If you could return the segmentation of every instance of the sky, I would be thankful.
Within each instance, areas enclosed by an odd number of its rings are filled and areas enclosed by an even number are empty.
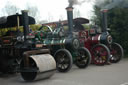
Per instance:
[[[15,5],[19,8],[21,9],[25,9],[25,5],[28,4],[33,5],[31,6],[36,6],[38,8],[40,17],[39,19],[42,20],[47,20],[49,17],[50,15],[53,22],[54,21],[61,19],[60,18],[64,20],[67,19],[67,15],[65,14],[67,14],[65,8],[69,5],[68,0],[0,0],[0,5],[1,3],[0,8],[0,12],[3,7],[4,9],[5,4],[9,2],[8,1]],[[91,2],[85,2],[80,5],[76,5],[72,6],[74,7],[74,10],[79,10],[80,12],[80,16],[86,18],[90,19],[93,14],[93,4],[94,4],[93,0],[89,1]]]

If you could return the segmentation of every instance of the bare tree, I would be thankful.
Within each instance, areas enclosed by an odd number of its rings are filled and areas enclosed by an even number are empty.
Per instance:
[[[64,20],[64,16],[62,15],[60,15],[59,18],[59,20]]]
[[[2,15],[8,15],[6,16],[18,13],[20,9],[11,3],[9,1],[8,4],[7,2],[5,6],[2,10],[2,13],[3,11]]]
[[[37,7],[36,6],[32,6],[28,4],[26,6],[26,10],[30,11],[28,13],[28,14],[36,19],[37,22],[39,22],[39,11]]]
[[[47,21],[50,22],[54,21],[53,20],[53,17],[51,13],[48,13]]]
[[[74,9],[73,14],[73,18],[77,18],[81,16],[80,11],[76,9]]]

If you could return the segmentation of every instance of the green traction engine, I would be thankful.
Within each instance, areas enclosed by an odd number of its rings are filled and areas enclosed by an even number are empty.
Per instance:
[[[67,8],[68,22],[68,26],[64,26],[67,27],[67,30],[65,30],[63,23],[59,22],[55,22],[51,23],[43,24],[42,25],[39,29],[39,30],[31,34],[34,35],[35,35],[35,41],[37,41],[37,43],[41,43],[40,42],[43,44],[38,44],[37,47],[49,48],[56,61],[57,66],[56,67],[59,72],[66,72],[70,70],[72,66],[73,62],[77,67],[82,68],[84,68],[88,66],[91,60],[91,56],[89,50],[84,47],[84,43],[80,43],[79,40],[78,36],[73,32],[73,16],[72,12],[73,8],[71,7],[67,7],[66,10]],[[56,27],[54,29],[49,26],[52,25],[56,25]]]

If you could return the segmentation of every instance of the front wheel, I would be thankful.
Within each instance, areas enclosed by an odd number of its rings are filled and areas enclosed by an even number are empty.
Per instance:
[[[102,44],[98,44],[94,46],[91,51],[92,55],[92,62],[97,65],[102,65],[106,64],[109,60],[110,56],[110,50],[109,49],[106,45]]]
[[[56,67],[59,72],[66,72],[70,70],[72,66],[73,62],[71,53],[67,50],[65,49],[61,49],[56,52],[54,58],[55,56],[56,63]]]
[[[120,61],[124,55],[123,53],[123,49],[121,45],[117,43],[113,43],[111,46],[110,48],[109,46],[111,54],[110,62],[112,63],[116,63]]]
[[[83,68],[87,67],[90,63],[91,59],[91,55],[89,51],[87,50],[89,49],[87,49],[83,47],[84,48],[80,48],[78,51],[78,55],[79,54],[77,58],[75,63],[77,67],[82,68]]]

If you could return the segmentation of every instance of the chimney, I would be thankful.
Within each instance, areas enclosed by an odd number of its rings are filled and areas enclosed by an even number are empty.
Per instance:
[[[25,41],[26,39],[27,34],[28,36],[29,30],[29,23],[28,10],[23,10],[22,12],[23,24],[24,36]]]
[[[107,12],[108,10],[107,9],[103,9],[102,11],[101,9],[102,17],[102,32],[106,32],[107,30]]]
[[[73,27],[73,7],[68,7],[66,8],[67,12],[67,16],[68,22],[69,31],[69,35],[73,36],[72,35]]]

